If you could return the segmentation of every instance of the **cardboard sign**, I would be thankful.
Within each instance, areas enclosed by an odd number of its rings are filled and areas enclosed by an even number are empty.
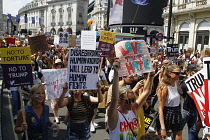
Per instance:
[[[67,68],[63,68],[65,69],[44,69],[41,71],[44,77],[44,79],[46,84],[45,88],[46,86],[46,98],[47,100],[52,99],[54,99],[59,98],[62,92],[62,88],[64,83],[67,82]]]
[[[68,69],[68,75],[69,89],[72,90],[93,90],[97,89],[97,87],[96,85],[98,80],[98,76],[99,62],[100,62],[99,57],[99,52],[95,50],[86,50],[76,49],[72,49],[70,50],[69,50]]]
[[[179,48],[178,44],[167,44],[167,57],[178,57],[179,55]]]
[[[1,53],[1,57],[3,72],[5,82],[5,86],[8,87],[12,87],[26,85],[31,85],[33,84],[32,73],[31,61],[30,54],[30,48],[28,47],[17,47],[13,48],[2,48],[0,49]]]
[[[76,47],[76,35],[69,35],[69,46],[72,47]]]
[[[68,32],[59,32],[59,46],[68,47],[69,45],[69,36]]]
[[[191,93],[192,99],[193,99],[195,103],[200,116],[201,120],[204,121],[205,115],[205,103],[207,102],[205,102],[204,81],[204,74],[205,70],[203,69],[201,70],[186,80],[185,82],[188,88],[188,89]]]
[[[133,40],[129,41],[123,41],[119,42],[115,45],[115,49],[116,57],[120,58],[118,60],[120,63],[119,76],[127,76],[132,74],[136,74],[140,73],[153,71],[153,68],[151,62],[150,54],[144,40]]]
[[[101,57],[110,57],[114,42],[115,33],[107,31],[101,31],[101,34],[99,42],[98,51],[99,49],[101,53]]]
[[[146,114],[144,114],[144,119],[145,127],[145,131],[146,133],[149,128],[153,120],[153,117]]]
[[[29,37],[28,41],[29,39],[29,44],[31,49],[31,53],[43,52],[49,50],[48,45],[46,41],[46,36],[44,35],[40,35],[42,36]]]
[[[210,97],[210,88],[209,90],[210,84],[210,57],[205,57],[203,58],[204,64],[204,71],[205,69],[204,73],[204,77],[205,91],[205,104],[206,102],[205,106],[206,116],[205,120],[206,126],[210,126],[210,103],[209,105]]]
[[[88,50],[96,50],[96,31],[82,31],[81,36],[81,49]]]

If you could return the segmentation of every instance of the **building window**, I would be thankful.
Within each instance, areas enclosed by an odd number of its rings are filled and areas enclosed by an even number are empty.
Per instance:
[[[63,22],[63,15],[64,11],[61,7],[59,10],[59,21],[62,22]]]
[[[55,22],[55,15],[56,11],[53,9],[51,10],[52,16],[52,22]]]
[[[190,3],[192,1],[190,0],[184,0],[184,3]]]

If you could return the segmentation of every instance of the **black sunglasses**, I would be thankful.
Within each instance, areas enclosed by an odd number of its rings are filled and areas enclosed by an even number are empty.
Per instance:
[[[121,98],[120,99],[125,101],[127,103],[125,104],[130,104],[135,102],[136,100],[136,98],[129,99],[125,99]]]
[[[35,66],[35,64],[30,64],[33,66]]]
[[[175,74],[177,75],[180,75],[180,72],[170,72]]]

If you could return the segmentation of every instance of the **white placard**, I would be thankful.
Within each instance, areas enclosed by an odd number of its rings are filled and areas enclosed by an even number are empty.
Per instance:
[[[81,49],[88,50],[96,50],[96,31],[82,31],[81,36]]]

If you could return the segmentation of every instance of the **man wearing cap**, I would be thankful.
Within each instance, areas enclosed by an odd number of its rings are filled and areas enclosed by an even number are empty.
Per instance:
[[[196,122],[198,114],[197,111],[196,106],[187,87],[185,83],[184,81],[181,85],[181,87],[183,91],[184,102],[183,105],[183,128],[187,122],[188,128],[188,140],[194,140],[195,136],[196,126]],[[198,70],[197,66],[193,64],[191,64],[187,67],[187,71],[188,77],[190,77],[195,74]]]

